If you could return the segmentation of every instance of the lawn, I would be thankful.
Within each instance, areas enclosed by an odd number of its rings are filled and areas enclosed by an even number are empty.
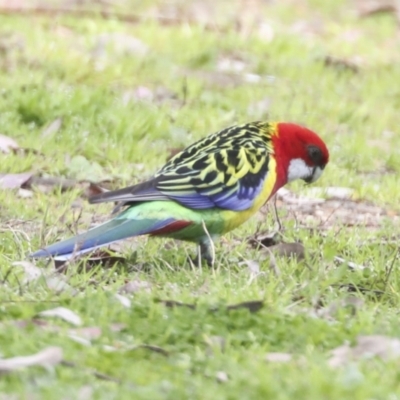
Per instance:
[[[73,2],[40,1],[37,9],[23,12],[32,2],[0,2],[0,134],[15,140],[11,149],[0,136],[0,395],[0,399],[388,399],[399,399],[400,329],[398,311],[400,287],[398,233],[400,210],[398,190],[400,165],[400,33],[395,12],[372,12],[366,2],[314,0],[266,1],[257,0],[189,1],[157,1]],[[187,258],[196,252],[193,244],[139,237],[114,246],[111,258],[103,253],[83,264],[74,263],[58,271],[51,262],[27,260],[28,253],[107,219],[113,205],[89,205],[86,198],[101,188],[117,188],[148,178],[176,151],[207,135],[233,124],[262,119],[289,121],[304,124],[320,134],[328,145],[332,158],[321,179],[311,186],[296,181],[279,194],[276,203],[281,226],[277,241],[300,244],[297,253],[284,257],[279,244],[270,250],[252,245],[254,238],[271,237],[278,225],[272,206],[266,206],[253,219],[215,243],[216,267],[193,268]],[[20,370],[2,360],[44,352],[44,358]]]

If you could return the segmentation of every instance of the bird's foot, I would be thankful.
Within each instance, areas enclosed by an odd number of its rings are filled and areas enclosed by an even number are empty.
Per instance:
[[[203,261],[205,261],[209,267],[213,267],[214,263],[214,254],[213,249],[209,241],[207,241],[209,240],[201,242],[198,246],[198,253],[196,257],[192,260],[195,266],[199,266],[200,267]]]

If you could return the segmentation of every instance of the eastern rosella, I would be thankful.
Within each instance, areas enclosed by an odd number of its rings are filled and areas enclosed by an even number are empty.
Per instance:
[[[245,124],[233,126],[201,139],[174,156],[149,180],[129,187],[96,195],[89,199],[89,203],[120,202],[127,208],[109,221],[73,238],[51,245],[32,254],[34,258],[54,256],[58,259],[67,259],[74,256],[90,252],[97,248],[125,238],[146,234],[194,242],[198,244],[199,256],[210,264],[213,262],[210,249],[211,240],[236,228],[252,216],[276,191],[287,183],[296,179],[301,179],[308,183],[316,181],[322,173],[329,159],[329,153],[325,144],[317,134],[304,127],[290,123],[253,122]]]

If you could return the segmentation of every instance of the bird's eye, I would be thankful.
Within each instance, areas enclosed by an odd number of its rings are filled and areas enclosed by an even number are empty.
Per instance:
[[[323,156],[322,152],[320,148],[314,145],[310,145],[307,149],[308,154],[312,162],[316,165],[321,166],[323,163]]]

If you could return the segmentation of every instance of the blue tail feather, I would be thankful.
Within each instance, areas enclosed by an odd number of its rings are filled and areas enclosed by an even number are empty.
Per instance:
[[[173,218],[161,221],[145,219],[141,220],[135,220],[123,218],[117,218],[96,227],[84,233],[60,242],[54,244],[30,254],[32,258],[55,257],[59,259],[67,259],[71,257],[90,252],[97,248],[125,238],[146,234],[164,227],[174,221]]]

